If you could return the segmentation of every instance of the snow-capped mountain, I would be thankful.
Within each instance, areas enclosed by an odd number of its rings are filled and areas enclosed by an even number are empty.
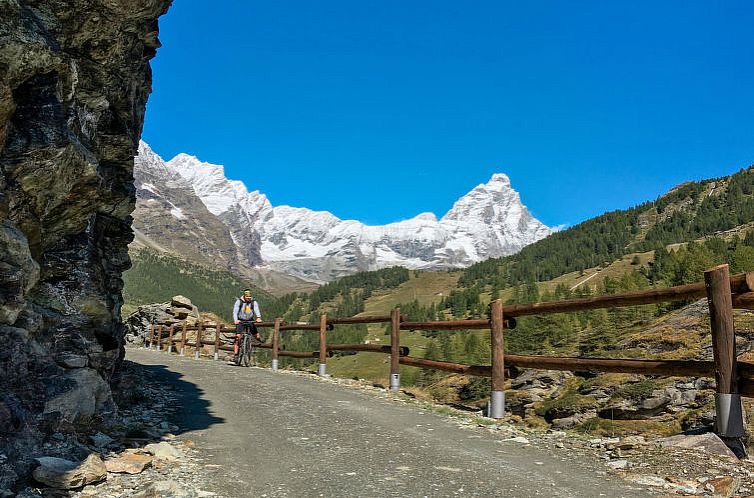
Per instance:
[[[397,265],[415,269],[443,269],[467,266],[477,261],[510,254],[550,234],[552,230],[531,216],[505,174],[496,174],[485,184],[481,184],[457,201],[449,212],[439,221],[433,213],[423,213],[409,220],[378,226],[371,226],[352,220],[341,220],[331,213],[287,206],[273,206],[263,193],[248,190],[242,182],[226,179],[223,166],[207,163],[187,154],[181,154],[161,165],[141,159],[142,149],[136,161],[159,169],[163,166],[189,184],[208,210],[226,226],[237,248],[240,259],[254,266],[263,266],[289,274],[320,282],[331,280],[346,274]],[[148,157],[147,146],[143,144],[143,156]]]
[[[165,161],[142,142],[139,147],[139,152],[134,164],[134,182],[136,189],[136,208],[133,215],[134,219],[135,245],[150,247],[157,250],[179,254],[185,258],[200,263],[224,269],[230,269],[237,265],[239,261],[237,249],[226,226],[208,210],[204,203],[194,192],[193,185],[166,165]]]

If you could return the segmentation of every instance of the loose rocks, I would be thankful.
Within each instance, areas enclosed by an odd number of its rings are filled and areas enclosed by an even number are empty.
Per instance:
[[[183,459],[184,455],[180,450],[166,442],[160,442],[160,443],[145,445],[145,450],[153,455],[157,460],[172,461],[178,461]]]
[[[132,452],[126,452],[105,461],[107,472],[116,473],[139,474],[152,463],[154,457],[151,455]]]
[[[40,465],[33,472],[34,479],[51,487],[62,489],[72,489],[104,480],[107,476],[107,470],[105,464],[99,456],[92,454],[82,462],[78,463],[63,459],[54,457],[42,457],[37,459]]]

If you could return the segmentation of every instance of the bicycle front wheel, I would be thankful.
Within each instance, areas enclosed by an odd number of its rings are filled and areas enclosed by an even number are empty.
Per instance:
[[[249,335],[245,334],[243,341],[243,345],[241,355],[241,365],[245,367],[249,367],[250,363],[251,351],[251,343]]]

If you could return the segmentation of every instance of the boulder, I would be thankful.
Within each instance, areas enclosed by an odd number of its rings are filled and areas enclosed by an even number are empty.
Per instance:
[[[651,397],[644,399],[624,398],[614,400],[603,406],[599,411],[600,418],[627,420],[644,420],[649,419],[663,412],[670,405],[671,398],[661,391],[655,391]]]
[[[105,447],[114,441],[114,439],[107,435],[99,432],[94,435],[89,437],[95,447],[99,448],[103,448]]]
[[[154,458],[152,455],[127,451],[115,457],[107,459],[105,463],[108,472],[116,473],[139,474],[151,464]]]
[[[646,444],[646,441],[644,437],[639,435],[632,435],[621,438],[621,439],[618,445],[618,449],[627,450],[632,449]]]
[[[58,489],[73,489],[104,480],[107,476],[107,470],[105,464],[100,457],[95,454],[91,454],[82,462],[74,462],[60,458],[52,457],[42,457],[36,459],[39,465],[33,472],[34,479],[43,484]]]
[[[65,382],[68,386],[64,391],[48,400],[44,406],[44,414],[57,413],[62,420],[73,422],[83,417],[91,416],[107,407],[111,409],[114,405],[108,383],[93,369],[83,368],[67,371],[60,381]]]
[[[641,410],[645,412],[658,412],[661,410],[671,402],[671,397],[663,392],[659,392],[655,391],[652,397],[646,399],[641,402]]]
[[[737,492],[741,482],[740,478],[731,476],[725,476],[709,480],[705,484],[705,488],[715,496],[724,497],[731,497]]]
[[[144,449],[153,455],[157,460],[172,461],[178,461],[183,459],[184,455],[182,451],[165,441],[158,443],[147,444]]]
[[[172,480],[165,480],[163,481],[159,481],[148,484],[145,488],[135,494],[133,498],[162,498],[166,497],[175,498],[192,498],[198,495],[176,481]]]
[[[55,359],[57,363],[65,368],[82,368],[87,366],[88,362],[88,357],[83,355],[67,352],[57,355]]]
[[[168,303],[158,303],[139,306],[136,311],[127,317],[124,322],[126,333],[126,343],[143,345],[148,338],[149,331],[152,324],[160,324],[169,326],[171,324],[179,323],[178,319],[168,312],[171,309]]]
[[[550,370],[546,370],[524,369],[522,373],[512,381],[511,387],[518,390],[539,389],[545,389],[550,391],[559,387],[569,378],[574,375],[569,372]]]
[[[194,307],[190,299],[182,295],[172,296],[170,303],[173,308],[183,308],[189,311],[193,310]]]
[[[716,434],[712,433],[707,433],[698,435],[687,435],[683,434],[660,439],[658,441],[663,447],[674,448],[683,448],[703,451],[712,454],[736,458],[736,456]]]
[[[592,410],[581,413],[579,413],[563,418],[553,419],[551,423],[553,429],[560,430],[573,428],[583,423],[592,418],[596,417],[596,411]]]
[[[190,316],[191,310],[189,310],[185,308],[179,308],[173,307],[175,308],[171,308],[170,312],[173,316],[175,318],[179,320],[184,320],[188,317]]]

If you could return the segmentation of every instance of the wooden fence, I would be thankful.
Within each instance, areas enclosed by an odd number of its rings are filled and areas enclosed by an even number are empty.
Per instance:
[[[261,328],[272,328],[271,342],[257,347],[271,349],[273,371],[278,369],[278,357],[319,358],[319,375],[325,375],[327,359],[335,351],[376,352],[390,355],[390,389],[396,391],[400,388],[400,364],[491,378],[491,394],[488,415],[496,419],[504,416],[504,384],[506,377],[516,375],[517,368],[527,368],[584,372],[609,372],[664,376],[687,376],[714,377],[716,381],[716,432],[723,437],[737,438],[743,436],[744,427],[740,396],[754,397],[754,364],[736,361],[733,308],[754,309],[754,272],[730,276],[727,264],[705,271],[703,282],[667,288],[608,295],[584,299],[574,299],[526,304],[505,305],[499,300],[492,301],[490,319],[419,322],[407,322],[396,307],[390,315],[331,318],[323,313],[318,324],[286,323],[280,319],[256,324]],[[592,358],[536,356],[504,354],[504,329],[515,327],[515,317],[622,307],[699,299],[708,298],[712,339],[713,361],[675,360],[602,359]],[[400,346],[400,332],[407,330],[464,330],[489,329],[491,336],[491,365],[467,365],[410,357],[408,348]],[[167,327],[153,326],[150,331],[149,346],[185,353],[187,347],[194,347],[195,357],[199,358],[204,345],[214,345],[214,358],[218,359],[220,349],[232,351],[233,347],[222,342],[223,323],[200,323],[192,327],[184,325]],[[390,323],[390,346],[366,344],[327,344],[327,333],[338,324]],[[303,352],[287,351],[281,348],[281,331],[310,330],[319,332],[319,351]],[[208,342],[204,337],[207,328],[215,328],[214,337]],[[193,343],[187,342],[187,331],[195,331],[197,339]],[[180,340],[174,340],[180,330]]]

